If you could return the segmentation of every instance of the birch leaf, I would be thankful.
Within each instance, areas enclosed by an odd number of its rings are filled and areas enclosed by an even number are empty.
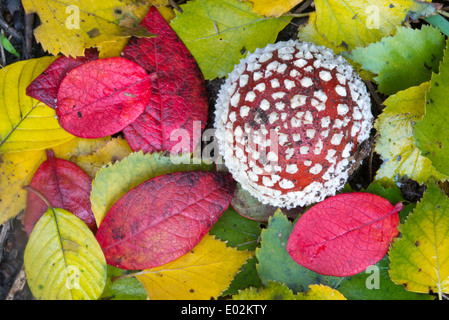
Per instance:
[[[45,50],[54,55],[61,53],[67,56],[83,56],[85,48],[98,47],[100,52],[100,57],[117,56],[126,44],[126,40],[132,36],[145,37],[152,36],[145,29],[138,25],[148,10],[150,3],[143,5],[137,0],[128,0],[124,1],[116,0],[101,1],[85,0],[76,1],[66,0],[50,0],[40,1],[24,0],[22,2],[26,13],[36,13],[43,23],[34,30],[35,39],[41,44]]]
[[[394,179],[401,177],[407,177],[416,181],[421,184],[427,182],[430,176],[440,180],[448,179],[448,177],[438,172],[432,165],[431,161],[422,155],[420,150],[416,147],[415,140],[413,136],[413,125],[423,117],[425,109],[425,95],[430,83],[426,82],[417,87],[412,87],[397,93],[389,97],[384,103],[386,107],[376,120],[375,125],[378,135],[375,147],[375,151],[380,155],[383,162],[376,174],[376,181],[383,178]]]
[[[24,253],[24,263],[28,284],[33,294],[37,299],[50,300],[60,299],[65,300],[97,299],[101,294],[106,282],[106,262],[100,247],[96,241],[94,235],[82,221],[68,211],[58,208],[49,208],[36,225],[31,234]]]
[[[436,184],[430,182],[422,199],[417,205],[414,211],[408,217],[405,223],[398,227],[403,237],[397,238],[389,252],[390,262],[390,278],[397,284],[404,285],[407,290],[415,292],[429,293],[430,291],[438,294],[441,300],[443,293],[449,293],[449,240],[447,236],[449,232],[449,200]]]
[[[227,247],[225,243],[215,239],[210,235],[206,235],[200,243],[189,252],[176,260],[161,266],[140,272],[137,277],[142,283],[147,291],[150,300],[204,300],[215,299],[228,287],[235,275],[246,260],[253,256],[253,252],[249,251],[241,251],[231,247]]]

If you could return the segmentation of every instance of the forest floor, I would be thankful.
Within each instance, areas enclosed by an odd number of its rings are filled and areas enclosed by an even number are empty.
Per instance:
[[[24,229],[22,221],[24,213],[20,212],[15,218],[11,219],[0,226],[0,300],[27,300],[34,299],[27,284],[23,264],[23,256],[28,237]],[[41,57],[47,54],[35,40],[31,31],[39,24],[37,16],[25,14],[19,0],[0,0],[0,32],[4,33],[21,57],[17,57],[4,50],[0,49],[0,63],[3,67],[21,60]],[[350,186],[355,190],[366,188],[372,181],[375,173],[381,163],[381,159],[373,152],[372,147],[367,150],[367,156],[358,169],[354,172],[349,181]],[[400,184],[404,199],[414,202],[420,199],[425,190],[412,180],[405,180]],[[206,127],[212,128],[213,124],[214,106],[217,93],[224,79],[217,79],[207,82],[209,98],[209,119]],[[307,22],[307,17],[303,18],[296,18],[279,34],[278,41],[283,41],[297,38],[297,32],[299,25]],[[313,10],[312,1],[305,1],[303,5],[298,7],[296,11],[305,12]],[[383,97],[373,97],[373,100],[381,101]]]

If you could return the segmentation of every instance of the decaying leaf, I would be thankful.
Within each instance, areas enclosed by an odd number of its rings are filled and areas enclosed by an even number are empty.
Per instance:
[[[41,43],[44,49],[54,55],[61,54],[74,57],[83,56],[85,48],[96,47],[100,49],[101,57],[109,57],[119,55],[130,36],[153,36],[138,24],[147,12],[151,1],[146,4],[139,1],[123,1],[117,0],[99,1],[81,0],[74,2],[70,0],[48,0],[40,1],[24,0],[22,3],[26,13],[36,13],[39,17],[42,24],[34,30],[35,39]]]
[[[180,172],[163,175],[150,179],[134,188],[127,193],[114,204],[102,222],[96,234],[97,239],[105,255],[108,264],[125,269],[138,270],[156,267],[177,259],[193,248],[204,236],[228,207],[235,187],[235,182],[229,173],[200,171]]]
[[[214,239],[214,237],[209,235],[205,235],[202,241],[191,250],[181,257],[174,261],[158,267],[140,272],[137,277],[143,284],[147,291],[150,300],[205,300],[216,299],[229,285],[233,278],[245,261],[254,254],[250,251],[240,251],[227,246],[224,242]]]

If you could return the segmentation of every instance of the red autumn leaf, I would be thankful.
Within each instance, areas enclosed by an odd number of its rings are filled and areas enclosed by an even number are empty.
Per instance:
[[[85,56],[76,58],[61,56],[50,64],[51,65],[29,85],[26,90],[26,94],[40,101],[53,108],[56,108],[57,102],[57,95],[60,83],[67,74],[70,71],[76,67],[90,61],[98,59],[98,52],[94,49],[85,50]]]
[[[65,209],[83,220],[90,229],[94,232],[97,230],[95,218],[91,209],[90,196],[92,184],[92,180],[82,169],[72,162],[54,157],[53,150],[47,150],[47,160],[41,164],[31,180],[30,185],[33,189],[39,191],[50,203],[53,207]],[[47,211],[48,207],[46,203],[33,192],[28,192],[27,199],[27,204],[24,221],[25,230],[29,235],[40,217]]]
[[[140,116],[148,103],[151,93],[150,89],[152,76],[147,74],[145,70],[137,64],[121,57],[116,57],[87,62],[71,70],[63,79],[58,89],[56,114],[62,127],[67,131],[78,137],[89,138],[98,138],[117,133],[127,126]]]
[[[152,7],[140,25],[158,36],[150,38],[132,38],[123,51],[123,57],[136,62],[146,69],[148,73],[156,73],[157,77],[152,84],[152,96],[149,103],[144,112],[139,118],[124,130],[125,137],[134,151],[141,150],[145,152],[162,151],[169,151],[178,152],[181,150],[172,150],[173,146],[177,145],[179,136],[175,130],[182,129],[189,135],[189,139],[184,139],[186,152],[191,152],[198,141],[194,141],[194,131],[195,121],[202,123],[198,127],[203,130],[207,121],[208,109],[208,98],[204,78],[195,60],[186,47],[155,7]],[[174,137],[170,139],[173,132]]]
[[[400,202],[393,207],[388,200],[373,194],[356,192],[337,195],[329,198],[314,206],[298,219],[288,241],[287,250],[292,258],[299,264],[311,270],[321,274],[333,276],[348,276],[356,274],[364,270],[369,266],[375,264],[385,256],[393,239],[398,235],[397,227],[399,223],[398,212],[404,207]]]
[[[172,261],[183,255],[196,246],[227,208],[230,203],[235,186],[235,182],[229,173],[218,172],[192,171],[190,172],[180,172],[159,176],[146,181],[128,192],[112,207],[102,222],[96,235],[98,241],[105,255],[108,264],[121,268],[134,270],[152,268]]]

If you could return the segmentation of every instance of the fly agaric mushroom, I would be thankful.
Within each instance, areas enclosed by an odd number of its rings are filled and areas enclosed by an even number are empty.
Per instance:
[[[217,99],[215,118],[216,137],[220,153],[223,157],[226,166],[240,185],[263,203],[288,208],[312,204],[334,194],[344,185],[355,162],[354,157],[359,145],[369,137],[372,126],[371,102],[365,85],[349,63],[329,49],[309,43],[292,40],[269,45],[250,54],[236,65],[221,88]]]

